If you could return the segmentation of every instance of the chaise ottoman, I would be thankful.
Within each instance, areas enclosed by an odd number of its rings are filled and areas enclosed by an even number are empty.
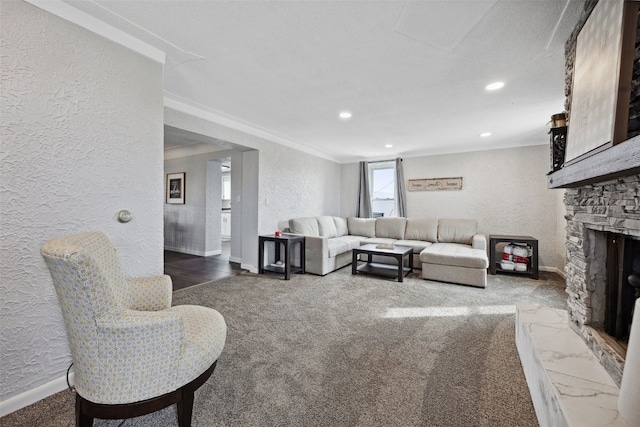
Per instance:
[[[423,279],[463,284],[482,288],[486,287],[487,279],[487,270],[489,263],[485,249],[476,249],[471,246],[457,243],[438,243],[426,248],[420,253],[419,258],[422,265],[422,275]]]

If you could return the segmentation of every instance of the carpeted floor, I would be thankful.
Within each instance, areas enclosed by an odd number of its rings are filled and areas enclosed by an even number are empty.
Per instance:
[[[223,314],[228,324],[227,344],[212,378],[196,393],[193,426],[510,426],[536,426],[537,422],[514,343],[515,316],[514,303],[523,301],[564,309],[564,281],[551,273],[542,273],[539,280],[504,275],[490,276],[488,287],[484,289],[421,280],[417,271],[401,283],[365,276],[353,276],[347,267],[326,276],[294,275],[290,281],[247,273],[174,292],[174,304],[199,304],[215,308]],[[73,392],[65,391],[3,418],[0,423],[3,427],[24,426],[73,426]],[[96,420],[95,426],[177,426],[175,408],[171,407],[154,414],[124,421]]]

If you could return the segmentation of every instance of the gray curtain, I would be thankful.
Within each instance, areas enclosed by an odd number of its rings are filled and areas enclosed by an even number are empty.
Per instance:
[[[395,158],[395,171],[396,197],[397,213],[398,217],[407,217],[406,198],[406,190],[403,171],[402,162],[402,158]]]
[[[363,161],[359,162],[359,182],[357,203],[358,201],[356,216],[363,218],[372,218],[372,213],[371,200],[369,187],[368,168],[368,163]]]

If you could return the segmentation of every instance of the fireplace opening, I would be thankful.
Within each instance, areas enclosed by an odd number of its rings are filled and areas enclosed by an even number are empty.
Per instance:
[[[636,287],[640,284],[640,238],[614,233],[606,233],[606,282],[604,300],[604,315],[601,327],[603,331],[615,340],[626,349],[635,301],[640,292],[640,288]]]

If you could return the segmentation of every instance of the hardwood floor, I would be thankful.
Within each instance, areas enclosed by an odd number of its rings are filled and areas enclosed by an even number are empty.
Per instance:
[[[240,264],[229,262],[228,257],[221,255],[205,257],[164,250],[164,273],[172,277],[173,291],[198,284],[221,278],[235,275],[242,271]]]

